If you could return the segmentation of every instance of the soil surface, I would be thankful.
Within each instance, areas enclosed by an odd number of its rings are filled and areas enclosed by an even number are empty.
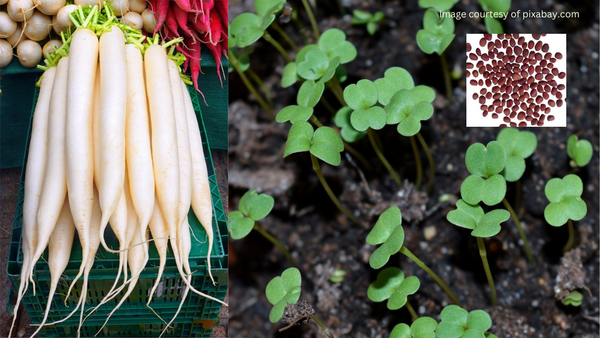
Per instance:
[[[532,248],[535,264],[527,263],[518,232],[512,220],[503,223],[501,232],[486,242],[498,296],[498,306],[490,306],[490,292],[474,239],[467,230],[453,226],[445,219],[460,194],[460,184],[469,175],[463,161],[466,148],[476,142],[486,143],[496,139],[499,128],[465,128],[465,80],[453,81],[452,100],[443,99],[445,91],[439,56],[425,54],[418,48],[415,37],[422,24],[423,10],[413,1],[376,1],[342,0],[343,14],[333,1],[319,1],[316,15],[321,32],[333,27],[343,30],[358,50],[358,58],[346,65],[349,76],[343,87],[362,78],[376,80],[390,67],[400,66],[412,73],[415,83],[434,87],[437,93],[434,116],[423,124],[421,132],[432,152],[435,162],[435,179],[432,193],[428,195],[415,188],[415,158],[408,138],[401,137],[391,125],[378,132],[387,158],[405,182],[403,189],[399,190],[365,138],[352,145],[368,159],[372,168],[367,168],[355,157],[343,154],[340,167],[321,164],[324,176],[344,206],[355,213],[365,225],[357,227],[332,204],[312,169],[309,157],[305,152],[282,158],[289,124],[278,124],[260,107],[236,74],[231,75],[229,120],[230,126],[230,207],[236,211],[241,195],[251,188],[275,197],[274,211],[259,224],[288,246],[303,275],[302,294],[337,337],[387,337],[395,324],[412,322],[407,308],[390,312],[384,303],[374,303],[367,298],[366,290],[380,272],[369,267],[368,260],[375,247],[366,244],[365,239],[380,213],[395,204],[402,210],[406,246],[446,282],[468,310],[483,309],[489,312],[494,323],[490,331],[500,337],[598,337],[599,327],[598,185],[599,100],[598,39],[598,1],[566,1],[560,2],[532,0],[513,1],[511,10],[578,11],[580,16],[577,20],[509,20],[504,23],[504,31],[514,33],[567,33],[567,98],[568,126],[564,128],[528,128],[537,135],[538,146],[534,154],[526,160],[527,169],[521,180],[522,196],[518,214]],[[230,315],[229,332],[231,337],[326,337],[313,322],[278,333],[285,323],[271,324],[268,319],[271,307],[264,293],[267,283],[291,265],[277,248],[254,231],[244,239],[230,242]],[[584,182],[583,198],[588,208],[587,216],[575,224],[576,237],[575,248],[563,256],[562,249],[568,236],[567,227],[552,228],[544,219],[544,208],[548,204],[543,188],[550,178],[565,176],[572,171],[566,151],[566,142],[571,133],[588,140],[594,145],[593,159],[586,167],[576,170]],[[272,46],[261,40],[254,45],[251,66],[267,85],[276,112],[295,101],[298,86],[282,89],[279,83],[285,62]],[[439,321],[439,312],[452,301],[429,276],[407,257],[396,254],[386,266],[400,266],[407,276],[416,275],[421,281],[420,289],[408,299],[419,316],[430,316]],[[450,67],[465,72],[465,33],[484,33],[483,22],[467,19],[456,22],[456,37],[445,53]],[[351,9],[385,12],[385,22],[372,38],[363,27],[350,24]],[[308,19],[300,1],[292,1],[305,28],[297,28],[293,22],[281,26],[300,46],[313,42]],[[571,288],[581,289],[584,298],[581,307],[564,306],[557,298]],[[231,19],[243,12],[254,12],[252,0],[231,0]],[[452,9],[469,12],[481,10],[476,0],[462,0]],[[326,125],[333,126],[331,115],[322,105],[317,105],[316,116]],[[329,278],[337,268],[346,272],[342,282],[334,283]],[[517,190],[514,183],[508,183],[507,199],[514,204]],[[425,183],[430,175],[427,159],[421,150]],[[451,194],[449,202],[439,203],[440,195]],[[326,91],[328,102],[337,104],[334,96]],[[282,39],[273,31],[273,35],[289,50]]]

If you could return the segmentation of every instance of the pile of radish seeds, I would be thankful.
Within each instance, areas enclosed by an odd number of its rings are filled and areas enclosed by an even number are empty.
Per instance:
[[[543,126],[546,121],[554,121],[555,117],[552,111],[553,107],[561,107],[565,102],[564,90],[566,85],[557,83],[557,79],[565,79],[566,73],[555,66],[557,61],[564,57],[560,52],[550,53],[550,46],[538,39],[547,34],[532,34],[532,41],[518,34],[484,34],[474,52],[471,45],[467,42],[467,69],[466,74],[469,85],[480,87],[479,92],[473,94],[472,99],[478,101],[483,117],[489,116],[493,119],[502,119],[501,127],[512,127]]]
[[[31,281],[35,295],[34,267],[47,247],[51,284],[44,318],[36,333],[44,326],[58,323],[46,323],[56,288],[68,264],[76,232],[81,245],[82,257],[79,272],[71,282],[65,302],[76,282],[83,276],[83,289],[77,305],[60,323],[80,310],[78,336],[83,323],[89,275],[93,275],[94,258],[100,245],[110,252],[119,254],[119,268],[112,288],[89,316],[99,307],[127,290],[106,320],[105,324],[132,292],[149,258],[148,245],[156,245],[160,260],[159,272],[147,303],[148,308],[165,266],[169,243],[182,280],[185,284],[179,309],[169,324],[176,318],[189,291],[217,302],[224,303],[195,289],[191,284],[192,276],[189,260],[192,240],[187,216],[191,207],[206,231],[208,239],[207,271],[211,279],[210,257],[213,241],[211,191],[198,123],[189,93],[179,67],[183,62],[183,54],[174,54],[176,40],[160,45],[160,37],[147,38],[140,31],[120,23],[112,9],[105,4],[101,7],[78,7],[71,17],[78,27],[55,53],[50,54],[47,68],[42,76],[40,92],[33,116],[30,142],[25,170],[22,238],[23,264],[15,313]],[[119,242],[119,248],[109,248],[103,237],[109,224]],[[9,337],[17,318],[15,314]],[[117,285],[123,273],[122,285]]]

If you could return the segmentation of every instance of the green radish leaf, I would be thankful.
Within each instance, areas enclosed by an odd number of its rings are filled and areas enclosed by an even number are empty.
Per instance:
[[[419,0],[419,6],[423,8],[433,8],[437,11],[440,12],[444,12],[449,10],[460,0]]]
[[[289,106],[285,107],[277,114],[276,119],[277,122],[282,123],[289,121],[293,124],[300,121],[307,121],[312,116],[313,112],[313,107],[305,107],[294,105]]]
[[[470,330],[468,331],[473,330],[477,332],[483,333],[490,329],[492,325],[492,321],[489,314],[482,310],[474,310],[469,313],[467,320],[467,324]]]
[[[378,11],[374,13],[371,22],[381,22],[384,18],[384,13],[382,11]]]
[[[389,260],[390,256],[396,254],[401,248],[403,244],[404,238],[404,232],[402,226],[397,226],[391,234],[389,238],[378,248],[374,251],[370,258],[370,266],[374,269],[379,269],[385,265]]]
[[[230,29],[235,40],[237,46],[241,48],[246,47],[252,44],[262,37],[264,31],[261,27],[258,16],[254,14],[250,13],[243,13],[235,18],[231,24]]]
[[[374,227],[370,232],[366,239],[366,242],[371,245],[377,245],[383,243],[370,257],[370,264],[373,269],[378,269],[384,266],[388,261],[390,256],[398,252],[403,245],[404,237],[404,232],[401,224],[402,220],[400,209],[396,206],[394,206],[389,208],[383,213],[380,216]]]
[[[578,141],[578,137],[575,135],[571,135],[568,140],[567,145],[567,152],[569,156],[575,163],[579,167],[583,167],[588,164],[591,159],[593,152],[593,148],[590,142],[584,139]]]
[[[486,11],[490,10],[494,12],[498,12],[505,13],[509,11],[510,9],[511,4],[511,0],[481,0],[479,1],[482,6],[482,8]]]
[[[429,317],[420,317],[412,323],[411,328],[411,336],[414,338],[436,338],[436,328],[438,324],[433,318]]]
[[[329,63],[329,59],[325,53],[319,50],[310,50],[306,55],[304,61],[298,63],[297,69],[298,75],[305,79],[310,80],[317,80],[325,74],[328,69]]]
[[[263,16],[271,13],[273,8],[278,6],[282,6],[285,2],[285,0],[256,0],[255,3],[255,10],[258,16]]]
[[[357,55],[357,51],[353,44],[345,40],[346,36],[344,32],[336,28],[332,28],[324,32],[319,39],[318,43],[319,49],[325,52],[331,60],[336,57],[340,57],[340,63],[343,64],[347,63],[355,59]]]
[[[296,57],[296,63],[298,64],[306,60],[306,54],[311,51],[314,50],[318,50],[318,46],[315,44],[310,44],[305,46],[298,52],[298,53]]]
[[[266,11],[263,15],[262,13],[261,27],[263,31],[267,29],[275,19],[276,18],[276,14],[282,10],[285,3],[285,0],[276,0],[272,1],[269,1],[272,3],[277,2],[276,4],[269,8],[268,7]],[[258,7],[257,5],[257,13],[260,17],[261,16],[261,12],[259,12]],[[261,10],[262,12],[262,7]]]
[[[354,24],[362,24],[366,23],[372,19],[372,15],[370,13],[356,9],[354,10],[353,11],[353,17],[351,23]]]
[[[431,103],[434,101],[435,97],[435,92],[430,87],[422,85],[420,85],[411,89],[411,93],[413,96],[415,100],[415,102],[426,102]]]
[[[334,166],[340,165],[341,157],[340,153],[344,150],[344,145],[340,136],[333,128],[327,127],[319,127],[314,133],[312,144],[310,151],[313,155],[327,163]]]
[[[401,89],[394,94],[387,105],[384,108],[387,115],[387,124],[395,124],[399,123],[403,120],[408,116],[409,116],[416,102],[410,90],[405,89]]]
[[[301,291],[301,274],[297,268],[288,268],[282,273],[281,277],[278,276],[272,279],[268,284],[265,292],[268,300],[274,306],[271,310],[269,318],[270,322],[275,323],[280,320],[287,304],[296,303],[299,299]]]
[[[583,299],[583,295],[578,291],[574,290],[570,292],[570,294],[563,300],[563,304],[572,306],[577,307],[581,305]]]
[[[232,238],[237,240],[246,237],[252,230],[254,225],[254,221],[250,218],[246,218],[240,211],[233,211],[229,213],[229,228]]]
[[[302,121],[300,121],[293,124],[289,131],[284,152],[284,158],[294,153],[300,152],[309,151],[311,147],[311,141],[314,133],[314,129],[310,123]]]
[[[464,180],[461,186],[461,193],[462,199],[469,204],[474,205],[482,202],[490,207],[501,202],[505,196],[506,192],[506,182],[503,176],[496,174],[486,180],[476,175],[471,175]]]
[[[298,81],[297,70],[297,63],[295,62],[290,62],[285,66],[282,77],[281,82],[282,87],[285,88],[289,87],[293,85]]]
[[[377,103],[377,89],[374,83],[368,80],[364,79],[354,84],[349,85],[344,89],[343,93],[344,99],[348,105],[350,107],[355,110],[366,110],[373,106],[373,105]]]
[[[499,338],[495,335],[490,333],[486,333],[485,336],[485,338]]]
[[[525,163],[524,159],[530,156],[535,150],[537,146],[537,138],[532,132],[526,131],[520,131],[515,128],[503,128],[497,136],[497,140],[504,148],[507,155],[506,164],[502,174],[508,182],[513,182],[518,180],[523,174],[525,170]]]
[[[463,200],[461,199],[456,202],[457,209],[450,211],[447,215],[447,220],[451,223],[457,226],[473,230],[477,228],[480,220],[484,215],[484,211],[478,204],[472,205],[468,204]]]
[[[322,77],[321,77],[320,81],[324,83],[328,81],[335,76],[336,70],[340,64],[340,57],[336,57],[331,60],[330,59],[329,65],[326,71]]]
[[[501,228],[500,223],[506,222],[510,218],[510,214],[507,210],[501,209],[497,209],[491,211],[487,213],[481,218],[477,227],[471,233],[472,236],[477,237],[486,238],[494,236],[500,232]]]
[[[433,107],[430,103],[426,102],[420,102],[415,104],[411,111],[409,115],[400,122],[397,128],[398,132],[402,135],[407,137],[412,136],[416,134],[420,131],[421,127],[421,121],[430,119],[433,114]]]
[[[546,220],[550,225],[558,227],[563,225],[570,219],[575,221],[579,221],[586,215],[587,211],[586,203],[580,197],[583,192],[583,184],[580,178],[576,175],[571,174],[566,176],[562,179],[558,178],[553,178],[546,184],[545,191],[545,195],[551,203],[545,208],[544,215]]]
[[[387,307],[391,310],[401,309],[407,301],[407,296],[413,294],[419,289],[420,283],[419,279],[417,277],[413,276],[405,278],[403,271],[395,267],[390,267],[381,271],[378,275],[376,281],[369,286],[367,294],[370,300],[377,302],[388,300]]]
[[[357,110],[352,113],[351,118],[351,123],[354,128],[359,131],[365,131],[369,128],[376,130],[380,130],[385,126],[386,122],[386,113],[384,109],[380,107],[372,107],[366,110]]]
[[[377,30],[378,26],[376,23],[372,22],[368,22],[366,27],[367,29],[367,31],[371,36],[375,34]]]
[[[377,89],[378,100],[383,106],[388,105],[393,95],[403,89],[414,89],[414,82],[410,73],[403,68],[399,67],[391,67],[385,71],[383,78],[377,79],[374,83]]]
[[[371,245],[378,245],[384,243],[390,236],[394,230],[397,226],[401,226],[402,218],[400,209],[396,206],[392,206],[382,213],[379,217],[375,225],[366,238],[366,242]]]
[[[309,107],[313,108],[319,101],[324,91],[324,83],[320,82],[320,81],[315,83],[313,80],[306,80],[301,86],[298,93],[297,97],[297,101],[298,105],[305,107]]]
[[[482,143],[476,143],[470,146],[466,152],[465,161],[468,171],[472,174],[488,178],[499,173],[504,169],[507,155],[505,150],[501,143],[494,141],[488,142],[487,149]]]
[[[424,29],[418,31],[417,36],[417,43],[420,49],[427,54],[431,54],[435,52],[441,55],[443,52],[449,45],[455,37],[454,30],[454,20],[448,16],[441,21],[437,12],[433,9],[428,9],[424,15],[423,23]]]
[[[494,18],[485,16],[484,21],[488,33],[493,34],[504,34],[504,31],[502,25],[500,21]]]
[[[442,310],[440,314],[441,321],[438,325],[436,331],[438,338],[446,338],[461,337],[467,327],[468,311],[462,308],[457,305],[449,305]]]
[[[391,332],[389,338],[411,338],[411,334],[410,327],[406,324],[403,323],[396,325]]]
[[[367,133],[363,131],[362,132],[355,129],[352,125],[350,121],[351,115],[353,111],[352,108],[346,106],[341,108],[336,114],[334,118],[334,122],[339,129],[340,127],[340,133],[343,140],[351,143],[356,141],[364,137]]]
[[[240,212],[241,212],[246,216],[255,221],[259,221],[268,215],[271,211],[274,205],[274,199],[270,195],[262,194],[257,194],[256,190],[250,190],[244,194],[241,199],[239,205]]]
[[[438,338],[451,338],[462,337],[466,338],[485,337],[484,333],[491,327],[492,323],[490,316],[483,310],[475,310],[470,312],[470,313],[456,305],[450,305],[445,307],[440,314],[441,321],[437,327],[436,332]]]
[[[483,210],[479,205],[470,205],[461,199],[456,202],[457,209],[449,212],[447,216],[447,220],[454,225],[472,230],[471,235],[475,237],[480,237],[485,238],[494,236],[501,231],[500,223],[507,221],[511,214],[507,211],[502,209],[493,210],[485,214]]]

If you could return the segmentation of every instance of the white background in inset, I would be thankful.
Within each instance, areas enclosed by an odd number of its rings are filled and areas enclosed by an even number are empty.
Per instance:
[[[538,40],[534,40],[530,34],[518,34],[524,37],[526,42],[532,40],[536,42],[541,41],[548,44],[550,48],[548,52],[554,54],[559,52],[563,55],[562,59],[556,61],[553,66],[560,71],[567,74],[564,79],[559,79],[557,75],[554,78],[558,84],[564,84],[566,88],[562,91],[563,97],[563,103],[562,107],[551,107],[550,114],[555,116],[555,121],[548,121],[546,116],[543,127],[566,127],[567,95],[567,84],[568,73],[567,71],[566,34],[548,34],[542,37]],[[493,119],[491,111],[485,118],[480,107],[481,105],[478,100],[473,100],[472,96],[475,93],[479,94],[481,89],[485,88],[491,91],[491,89],[485,86],[474,86],[469,83],[471,79],[484,79],[481,73],[477,78],[472,75],[466,79],[466,127],[497,127],[505,121],[503,121],[504,113],[500,113],[498,119]],[[475,64],[480,60],[474,61],[469,59],[468,54],[475,53],[477,47],[483,52],[487,53],[487,42],[485,47],[480,47],[479,42],[484,34],[466,34],[466,42],[471,44],[471,52],[467,53],[466,61]],[[486,105],[491,104],[493,100],[486,100]],[[550,95],[550,99],[557,100],[555,96]],[[484,64],[491,64],[491,61],[483,61]],[[492,41],[497,40],[497,35],[494,35]],[[511,121],[519,123],[516,117]],[[547,104],[548,100],[544,100],[541,104]],[[529,127],[537,127],[531,126],[530,122],[526,121]],[[503,48],[498,50],[506,52]],[[474,68],[468,71],[476,69]]]

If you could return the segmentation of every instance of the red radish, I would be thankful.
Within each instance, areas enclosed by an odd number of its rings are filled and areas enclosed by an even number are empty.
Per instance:
[[[70,48],[69,67],[67,94],[66,140],[65,145],[67,180],[71,210],[78,232],[82,248],[82,263],[78,274],[71,283],[66,299],[67,299],[76,281],[83,273],[89,256],[90,226],[94,197],[93,171],[94,173],[92,134],[92,114],[96,69],[98,61],[98,39],[95,33],[88,29],[79,29],[73,35]]]
[[[210,28],[208,24],[204,21],[197,17],[193,14],[192,13],[188,13],[187,19],[200,34],[207,33],[205,32],[210,32]]]
[[[156,8],[151,10],[156,14],[157,25],[154,31],[154,34],[156,34],[160,28],[161,28],[167,17],[169,6],[169,0],[156,0]]]
[[[211,11],[210,16],[210,32],[211,30],[210,40],[213,45],[215,45],[219,43],[221,39],[221,30],[222,32],[221,22],[219,18],[218,13],[215,11]]]
[[[173,6],[169,6],[165,22],[167,27],[175,34],[175,36],[179,37],[178,28],[178,24],[176,19],[173,13],[173,7],[177,7],[174,3]]]
[[[47,145],[48,125],[51,95],[57,69],[57,67],[52,67],[43,74],[40,91],[33,118],[31,136],[27,159],[24,188],[25,190],[23,206],[22,236],[23,265],[21,273],[21,278],[14,313],[18,312],[19,305],[23,296],[29,285],[29,276],[31,261],[31,255],[37,244],[37,231],[36,218],[43,181],[47,152]],[[15,314],[10,330],[9,337],[10,337],[17,317]]]
[[[221,87],[223,87],[223,84],[221,76],[222,65],[221,60],[221,53],[218,47],[214,45],[209,43],[210,44],[206,44],[207,47],[213,56],[216,62],[217,66],[217,71],[219,79],[221,83]]]
[[[174,4],[173,4],[172,8],[173,12],[173,15],[177,23],[181,29],[195,40],[194,33],[188,28],[187,21],[187,15],[186,11],[182,9],[178,6]]]

